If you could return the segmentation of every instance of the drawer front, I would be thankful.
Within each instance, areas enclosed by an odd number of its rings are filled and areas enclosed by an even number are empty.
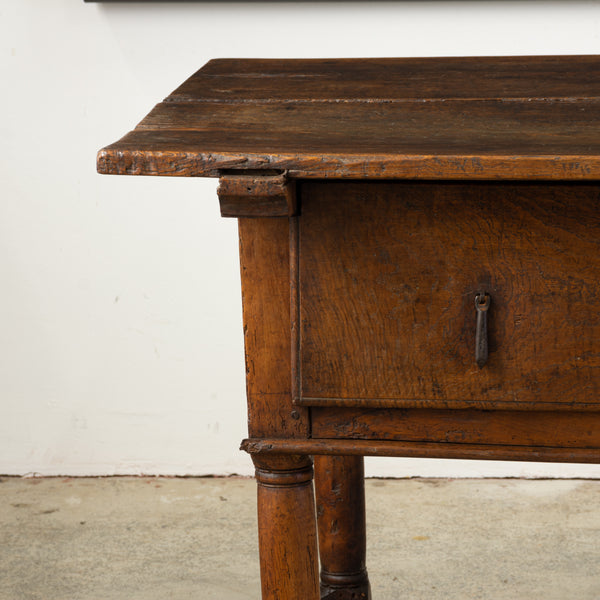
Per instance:
[[[293,341],[297,366],[297,403],[318,406],[414,407],[549,410],[600,410],[600,187],[588,185],[458,184],[344,182],[307,182],[300,187],[301,215],[297,221],[297,268],[294,276],[299,298],[299,330]],[[486,293],[491,297],[487,316],[488,360],[481,368],[475,361],[476,295]]]

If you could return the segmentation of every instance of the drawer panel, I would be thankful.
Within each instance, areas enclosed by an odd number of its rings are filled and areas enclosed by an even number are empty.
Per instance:
[[[299,333],[294,342],[298,364],[297,403],[318,406],[342,406],[570,410],[600,410],[600,187],[591,185],[375,183],[371,182],[311,182],[300,187],[301,215],[298,219],[298,252]],[[489,359],[481,369],[475,362],[476,296],[479,292],[491,295],[488,317]]]

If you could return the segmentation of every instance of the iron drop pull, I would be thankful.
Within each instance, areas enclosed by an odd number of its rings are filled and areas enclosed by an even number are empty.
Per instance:
[[[475,343],[475,357],[477,365],[481,368],[486,364],[488,357],[488,344],[487,321],[487,312],[490,305],[491,299],[489,294],[484,293],[475,295],[475,304],[477,316]]]

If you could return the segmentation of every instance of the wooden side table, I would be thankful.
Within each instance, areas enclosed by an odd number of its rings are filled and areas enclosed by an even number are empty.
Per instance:
[[[99,173],[220,177],[219,196],[222,216],[238,217],[247,379],[249,438],[242,443],[256,465],[263,600],[367,599],[370,594],[365,562],[363,455],[592,462],[600,459],[600,57],[559,57],[327,60],[213,60],[159,104],[131,133],[98,153]],[[313,492],[313,455],[317,511]]]

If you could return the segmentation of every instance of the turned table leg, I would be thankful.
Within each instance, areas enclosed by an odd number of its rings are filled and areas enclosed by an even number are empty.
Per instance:
[[[365,497],[364,488],[364,460],[362,456],[315,456],[314,460],[320,559],[321,563],[321,599],[326,600],[370,600],[370,588],[365,564],[366,552]]]
[[[313,473],[312,462],[309,457],[276,455],[266,457],[254,454],[253,459],[255,465],[258,490],[258,518],[262,600],[319,600],[318,561],[314,494],[312,485]]]

